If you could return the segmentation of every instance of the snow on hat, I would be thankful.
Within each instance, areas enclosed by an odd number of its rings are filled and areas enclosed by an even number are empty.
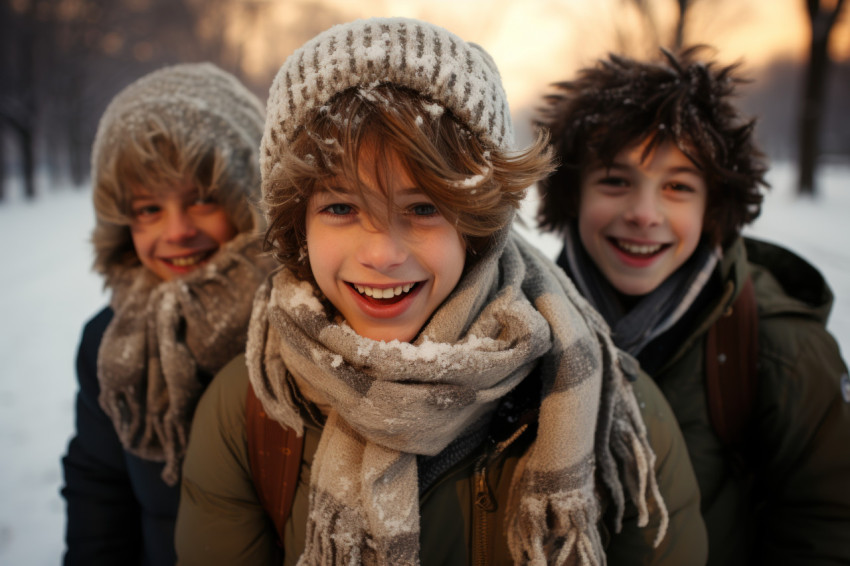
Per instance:
[[[210,63],[176,65],[155,71],[139,79],[123,89],[110,103],[100,121],[92,152],[92,175],[95,185],[102,170],[115,156],[115,148],[120,146],[120,139],[136,135],[145,135],[151,115],[167,123],[173,135],[196,140],[211,140],[226,153],[241,150],[258,151],[257,143],[263,128],[263,108],[259,100],[233,76]],[[252,163],[244,173],[246,190],[253,186]]]
[[[267,180],[279,176],[281,144],[290,143],[313,111],[325,104],[337,93],[356,86],[368,87],[383,83],[390,83],[409,88],[425,95],[446,107],[485,142],[500,150],[513,147],[513,130],[507,100],[495,62],[480,46],[465,41],[443,28],[418,20],[399,18],[372,18],[334,26],[313,38],[287,58],[274,79],[269,96],[266,122],[260,157],[262,176]]]
[[[127,200],[127,188],[117,174],[116,165],[121,152],[135,150],[133,141],[146,140],[154,132],[164,133],[185,157],[214,148],[223,168],[222,178],[227,184],[227,192],[221,196],[228,214],[240,232],[260,227],[264,220],[256,206],[260,194],[259,145],[263,133],[264,111],[262,103],[235,77],[210,63],[196,63],[166,67],[146,75],[127,86],[112,99],[100,120],[92,150],[91,173],[96,220],[92,241],[95,248],[95,269],[107,275],[107,284],[113,271],[122,265],[137,261],[127,223],[126,212],[120,203]]]

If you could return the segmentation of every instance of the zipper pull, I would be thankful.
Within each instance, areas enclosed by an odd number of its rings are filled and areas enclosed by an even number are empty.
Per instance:
[[[475,505],[485,511],[494,511],[496,507],[487,481],[486,472],[486,462],[487,456],[485,453],[476,463],[474,475],[476,488]]]

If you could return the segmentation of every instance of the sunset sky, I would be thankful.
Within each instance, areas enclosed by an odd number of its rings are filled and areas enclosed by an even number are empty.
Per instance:
[[[253,19],[240,18],[236,13],[229,19],[228,40],[240,44],[245,72],[258,74],[280,65],[288,54],[311,36],[303,36],[306,25],[322,21],[326,26],[355,18],[375,16],[401,16],[421,18],[445,27],[467,40],[481,44],[492,54],[500,68],[511,104],[515,107],[530,104],[549,83],[569,77],[573,71],[612,50],[618,50],[617,30],[647,29],[645,22],[625,0],[533,0],[522,2],[511,0],[395,0],[323,0],[324,12],[317,13],[311,2],[273,1],[249,3],[255,8]],[[695,0],[686,34],[688,42],[706,42],[718,48],[718,59],[729,62],[743,58],[747,68],[754,70],[777,58],[802,60],[807,54],[809,35],[803,0]],[[850,9],[834,30],[831,51],[834,59],[850,59]],[[653,3],[659,10],[654,20],[663,37],[671,37],[674,1]],[[264,25],[257,31],[257,5]],[[630,45],[634,53],[635,33],[629,33]]]

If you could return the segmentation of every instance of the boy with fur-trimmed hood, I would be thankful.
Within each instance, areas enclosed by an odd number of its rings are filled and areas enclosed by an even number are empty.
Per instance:
[[[850,399],[840,392],[848,372],[836,343],[825,327],[833,296],[819,272],[801,258],[777,246],[740,236],[741,228],[759,215],[766,165],[753,140],[754,120],[745,120],[730,101],[740,81],[736,67],[701,60],[705,48],[696,47],[646,63],[614,55],[580,71],[576,79],[554,85],[537,124],[550,132],[560,169],[539,184],[541,227],[563,234],[564,246],[557,261],[611,326],[615,343],[638,359],[666,395],[682,428],[700,485],[703,515],[709,530],[709,564],[833,564],[850,562]],[[754,287],[757,345],[742,354],[745,363],[754,362],[752,405],[734,414],[708,408],[744,402],[746,388],[727,390],[715,397],[710,371],[730,372],[723,354],[707,341],[715,324],[742,306],[748,279]],[[737,436],[721,440],[729,424],[717,421],[724,414],[746,423]]]
[[[265,224],[255,205],[259,195],[258,149],[263,127],[263,105],[234,77],[210,64],[187,64],[160,69],[130,84],[111,101],[99,124],[92,155],[93,194],[96,222],[92,238],[96,270],[102,274],[111,293],[110,304],[85,325],[77,360],[78,392],[76,411],[76,433],[63,460],[65,483],[62,492],[67,502],[66,565],[121,564],[169,565],[175,562],[173,538],[179,491],[180,466],[186,447],[192,415],[201,394],[220,367],[244,348],[253,294],[272,264],[262,253],[258,233]]]

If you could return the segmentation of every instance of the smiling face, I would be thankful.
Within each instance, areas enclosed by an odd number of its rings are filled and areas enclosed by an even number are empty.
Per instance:
[[[626,148],[616,156],[610,168],[601,165],[588,169],[582,176],[578,225],[581,242],[596,265],[615,288],[624,295],[637,296],[650,293],[681,266],[697,248],[702,233],[707,194],[705,181],[696,166],[674,145],[668,142],[661,144],[642,160],[647,141]]]
[[[136,253],[143,265],[165,281],[177,278],[196,269],[209,260],[222,245],[233,238],[237,233],[223,206],[209,197],[202,197],[197,189],[190,184],[185,185],[160,193],[152,193],[142,188],[134,188],[131,206],[131,234]]]
[[[311,195],[306,214],[306,242],[311,269],[319,288],[359,335],[375,340],[406,342],[412,340],[455,287],[461,276],[465,260],[465,246],[458,231],[439,213],[435,205],[416,184],[396,156],[391,154],[384,183],[394,203],[387,219],[382,217],[377,222],[366,211],[385,211],[388,205],[378,182],[371,152],[364,149],[359,175],[366,189],[362,194],[341,177]]]

